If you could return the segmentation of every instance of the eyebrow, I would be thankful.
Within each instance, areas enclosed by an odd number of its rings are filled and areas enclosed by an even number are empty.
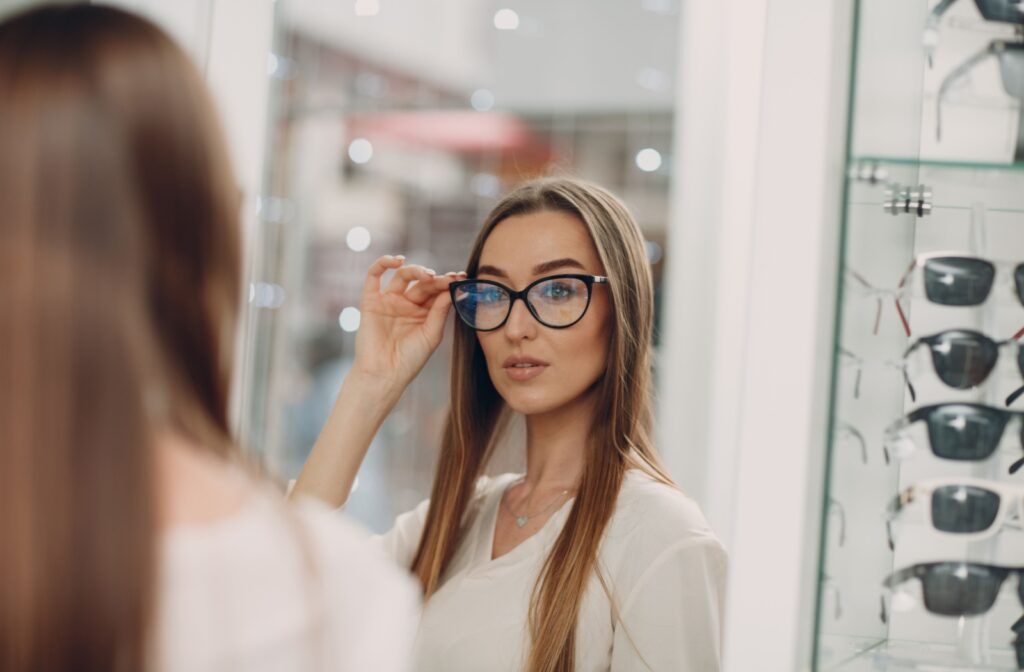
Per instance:
[[[532,270],[532,275],[538,275],[562,268],[577,268],[581,270],[586,270],[582,263],[572,258],[562,258],[537,264]],[[481,265],[477,271],[477,275],[491,275],[504,278],[510,278],[507,272],[497,267],[489,265]]]

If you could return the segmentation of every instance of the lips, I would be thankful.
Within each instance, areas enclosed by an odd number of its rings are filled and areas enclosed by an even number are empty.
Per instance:
[[[530,380],[538,376],[548,368],[548,363],[537,359],[525,356],[511,356],[505,360],[502,366],[507,375],[511,380],[519,382]]]

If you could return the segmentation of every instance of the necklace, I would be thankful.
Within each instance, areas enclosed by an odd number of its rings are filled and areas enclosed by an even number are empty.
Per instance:
[[[507,510],[514,516],[517,527],[521,529],[528,523],[529,519],[534,518],[547,512],[552,509],[554,505],[560,501],[563,496],[569,493],[568,489],[560,492],[546,507],[539,511],[529,515],[521,515],[513,511],[510,504],[502,498]],[[523,479],[520,479],[517,483],[521,483]]]

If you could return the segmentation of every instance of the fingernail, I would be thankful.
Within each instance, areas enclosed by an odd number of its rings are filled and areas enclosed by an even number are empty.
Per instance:
[[[405,255],[394,255],[395,260],[396,259],[403,260],[403,262],[406,258]]]
[[[429,269],[425,269],[426,272],[431,275],[436,275],[436,274],[435,270],[431,269],[427,268]]]

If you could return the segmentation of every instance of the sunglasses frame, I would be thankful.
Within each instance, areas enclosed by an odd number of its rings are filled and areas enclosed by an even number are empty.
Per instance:
[[[1024,412],[1004,409],[977,403],[963,402],[954,402],[922,406],[907,414],[889,425],[884,432],[883,449],[886,464],[891,463],[889,444],[896,442],[901,434],[917,422],[926,422],[928,445],[933,455],[941,459],[956,461],[986,461],[997,453],[1009,427],[1014,422],[1024,423],[1024,417]],[[931,428],[929,424],[930,415],[935,411],[960,407],[996,414],[1004,420],[1000,434],[989,454],[981,459],[975,460],[968,458],[951,458],[939,454],[932,443]],[[1024,465],[1024,457],[1010,465],[1009,473],[1013,474]],[[1024,424],[1018,426],[1018,435],[1021,439],[1024,449]]]
[[[967,329],[948,329],[931,335],[919,338],[907,348],[903,355],[904,364],[902,368],[905,382],[910,393],[911,401],[916,401],[916,391],[909,378],[907,372],[906,361],[913,352],[922,347],[928,347],[933,370],[937,376],[944,384],[953,389],[973,389],[985,382],[993,372],[998,364],[1003,346],[1011,346],[1014,350],[1013,358],[1016,360],[1018,371],[1024,378],[1024,360],[1020,342],[1014,338],[997,341],[978,331]],[[959,387],[946,383],[936,366],[934,349],[940,338],[958,334],[974,339],[983,345],[987,344],[996,347],[996,357],[991,367],[979,381],[966,387]],[[1009,406],[1024,393],[1024,385],[1008,396],[1005,403]]]
[[[883,587],[892,591],[898,586],[913,579],[918,579],[921,583],[921,589],[923,594],[925,608],[931,613],[942,616],[959,616],[955,614],[947,614],[930,608],[932,600],[929,599],[925,581],[926,576],[937,567],[955,566],[983,568],[995,574],[998,579],[998,583],[992,602],[985,610],[975,613],[958,614],[961,616],[974,616],[983,614],[992,608],[1007,578],[1012,574],[1018,574],[1018,581],[1024,581],[1024,567],[1012,567],[962,561],[942,561],[936,562],[920,563],[898,570],[889,575],[883,582]],[[885,606],[885,597],[883,594],[881,617],[883,624],[888,622],[887,614]],[[1018,596],[1024,604],[1024,586],[1018,585]]]
[[[974,532],[957,532],[939,529],[934,522],[932,505],[926,506],[925,520],[935,533],[969,542],[980,541],[995,536],[1006,524],[1011,509],[1016,503],[1019,522],[1024,520],[1024,486],[1007,484],[971,477],[952,477],[924,481],[906,488],[893,499],[888,508],[887,528],[889,532],[890,548],[894,547],[890,524],[898,518],[903,510],[915,502],[922,501],[930,504],[935,491],[941,488],[951,486],[964,486],[984,490],[999,496],[999,507],[991,524],[984,529]]]
[[[610,279],[606,276],[583,274],[556,274],[543,277],[533,281],[522,290],[517,291],[497,281],[472,278],[454,282],[449,285],[449,290],[455,310],[461,322],[470,329],[480,332],[489,332],[498,330],[504,326],[510,316],[516,300],[522,300],[535,320],[543,326],[553,329],[565,329],[573,326],[583,319],[589,309],[593,294],[593,284],[608,284]],[[528,298],[528,293],[536,286],[544,282],[564,278],[580,280],[586,284],[587,290],[587,299],[585,307],[578,318],[569,324],[557,326],[546,323],[539,317],[538,313]],[[459,288],[471,284],[480,283],[492,285],[504,290],[509,296],[508,310],[505,316],[497,326],[485,330],[471,325],[458,309],[458,303],[456,299],[456,293]]]
[[[948,73],[942,82],[936,96],[936,139],[941,142],[942,136],[942,106],[949,90],[953,85],[964,77],[980,63],[990,57],[995,57],[999,60],[1000,73],[1004,91],[1010,97],[1020,99],[1019,97],[1007,89],[1008,81],[1006,59],[1012,57],[1008,54],[1020,53],[1019,58],[1024,58],[1024,43],[997,39],[991,41],[986,47],[972,56]],[[1020,151],[1020,140],[1018,140],[1018,154]]]

